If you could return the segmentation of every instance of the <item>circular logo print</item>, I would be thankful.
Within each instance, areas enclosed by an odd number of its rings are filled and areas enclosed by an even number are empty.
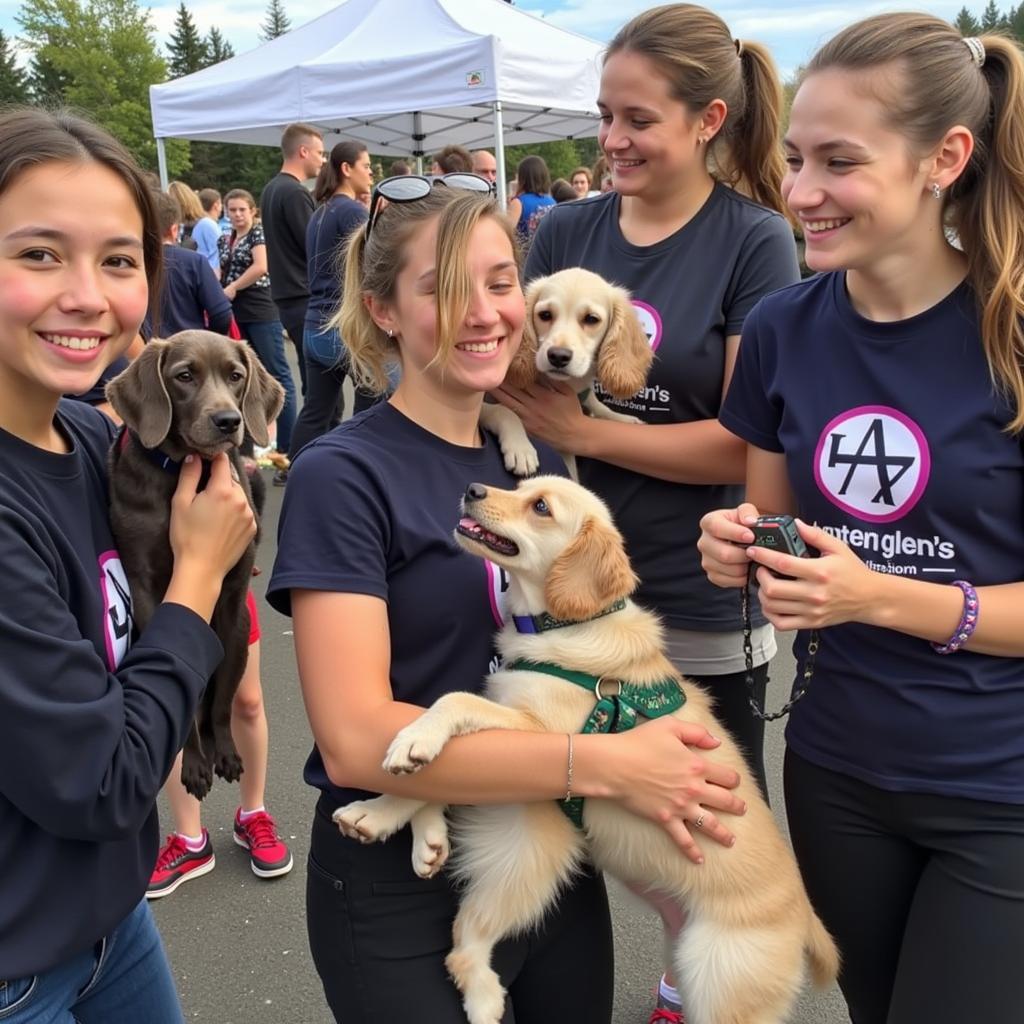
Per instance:
[[[653,351],[656,351],[662,338],[662,321],[656,310],[648,304],[637,300],[631,301],[642,329],[647,337]]]
[[[845,412],[834,418],[822,431],[815,454],[815,479],[820,489],[833,504],[862,520],[878,523],[890,522],[904,517],[917,503],[926,487],[930,471],[930,456],[927,441],[919,426],[898,410],[884,406],[862,406]]]

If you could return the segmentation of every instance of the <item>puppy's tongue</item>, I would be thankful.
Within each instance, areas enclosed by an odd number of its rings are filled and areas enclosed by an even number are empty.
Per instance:
[[[465,516],[459,519],[459,526],[468,529],[476,528],[480,525],[475,520],[470,517],[465,517]]]

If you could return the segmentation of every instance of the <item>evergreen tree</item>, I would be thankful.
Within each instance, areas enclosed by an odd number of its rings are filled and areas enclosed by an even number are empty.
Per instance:
[[[208,65],[208,43],[200,35],[192,15],[182,1],[177,10],[174,27],[167,46],[168,54],[168,76],[172,79],[190,74]]]
[[[976,17],[964,6],[957,15],[953,23],[958,30],[965,38],[979,35],[982,31],[981,26]]]
[[[285,12],[282,0],[269,0],[266,19],[261,25],[259,38],[263,41],[267,42],[280,36],[289,31],[291,23]]]
[[[1006,18],[996,5],[995,0],[988,0],[988,4],[983,12],[981,20],[981,28],[982,32],[992,32],[997,31],[1006,27]]]
[[[1020,6],[1011,8],[1006,17],[1007,29],[1012,36],[1019,41],[1024,42],[1024,3]]]
[[[235,52],[233,48],[216,27],[211,28],[205,40],[206,56],[204,66],[211,66],[235,56]]]
[[[29,88],[26,74],[17,62],[15,47],[11,40],[0,29],[0,103],[26,103],[29,99]]]
[[[149,85],[167,80],[167,67],[156,45],[149,13],[138,6],[137,0],[25,0],[16,18],[23,29],[25,44],[33,51],[31,81],[34,98],[76,106],[116,136],[144,167],[155,168],[156,152],[149,102]],[[166,146],[169,170],[174,177],[189,167],[188,142],[169,139]]]

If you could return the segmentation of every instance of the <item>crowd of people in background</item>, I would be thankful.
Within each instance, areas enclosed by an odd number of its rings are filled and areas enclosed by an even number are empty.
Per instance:
[[[814,681],[789,718],[784,782],[792,843],[812,902],[843,953],[840,986],[854,1024],[1017,1020],[1024,992],[1014,953],[1024,945],[1024,384],[1024,59],[1017,44],[994,33],[971,39],[929,14],[880,14],[846,27],[809,61],[784,127],[780,78],[766,46],[735,38],[715,12],[673,3],[633,17],[607,46],[599,92],[601,158],[554,181],[540,155],[523,157],[500,203],[495,153],[444,144],[421,177],[406,159],[379,168],[365,145],[298,122],[283,130],[281,168],[259,194],[173,182],[162,191],[102,129],[71,115],[19,108],[0,112],[0,540],[7,585],[0,592],[0,854],[0,1020],[180,1024],[178,998],[147,903],[214,868],[210,834],[172,771],[220,645],[208,626],[221,581],[255,534],[253,513],[220,455],[201,487],[198,459],[183,462],[170,523],[175,572],[163,603],[131,644],[130,608],[107,519],[107,454],[117,423],[101,389],[153,336],[204,328],[247,342],[286,394],[271,450],[249,452],[248,472],[265,456],[284,495],[269,603],[291,617],[313,745],[304,776],[316,791],[306,910],[314,962],[337,1020],[465,1020],[442,964],[458,892],[446,874],[426,882],[411,873],[408,833],[366,848],[342,836],[329,815],[338,804],[378,790],[447,804],[559,800],[566,790],[564,735],[459,736],[424,773],[397,779],[378,768],[391,737],[442,693],[480,689],[494,657],[491,579],[451,541],[452,513],[469,482],[514,486],[494,438],[478,427],[485,394],[514,411],[537,442],[544,471],[566,472],[553,447],[574,454],[580,479],[611,507],[640,582],[635,599],[660,614],[672,664],[707,690],[765,792],[763,703],[778,630],[795,630],[799,677]],[[571,388],[504,383],[525,327],[524,282],[580,266],[627,288],[656,356],[647,386],[622,405],[637,422],[589,418]],[[661,825],[679,846],[726,840],[737,778],[715,764],[715,739],[664,718],[581,745],[570,790],[612,800]],[[610,1020],[614,971],[609,907],[601,875],[584,866],[534,933],[499,945],[495,963],[519,1024]],[[255,601],[250,601],[250,662],[232,709],[232,728],[246,765],[232,831],[259,878],[287,875],[294,859],[264,803],[268,744]],[[792,513],[811,560],[756,548],[751,528],[761,513]],[[664,963],[651,1022],[683,1023],[687,981]],[[154,802],[164,783],[175,821],[161,847]],[[392,887],[392,916],[362,897],[378,882]],[[802,281],[793,224],[802,232],[811,278]],[[410,192],[382,191],[383,178],[410,177]],[[343,422],[345,381],[355,385],[355,414]],[[747,616],[736,592],[752,585],[757,595]]]

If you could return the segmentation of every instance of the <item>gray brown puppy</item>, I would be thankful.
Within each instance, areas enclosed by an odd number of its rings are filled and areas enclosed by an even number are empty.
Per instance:
[[[152,340],[130,367],[107,385],[107,398],[125,425],[110,454],[111,524],[131,589],[134,627],[143,630],[167,589],[174,564],[169,538],[170,509],[181,461],[191,452],[208,460],[226,450],[235,476],[252,506],[252,492],[237,449],[247,431],[261,447],[268,444],[268,426],[283,406],[283,391],[247,345],[208,331],[183,331],[165,340]],[[224,648],[224,658],[206,688],[184,750],[182,781],[188,791],[201,800],[209,791],[214,772],[229,781],[238,779],[243,768],[230,734],[231,703],[247,663],[249,622],[246,599],[256,548],[256,540],[225,578],[211,624]]]

